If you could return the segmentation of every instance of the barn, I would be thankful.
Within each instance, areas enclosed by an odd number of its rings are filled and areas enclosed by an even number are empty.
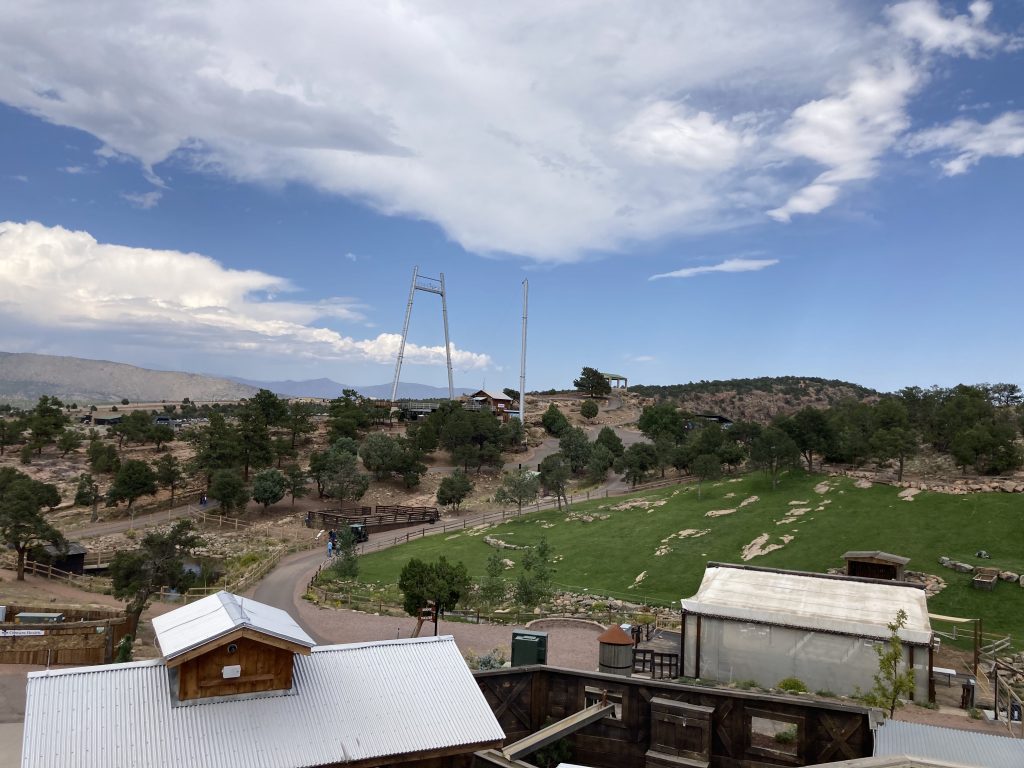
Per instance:
[[[153,620],[162,659],[28,673],[22,767],[173,768],[189,765],[283,768],[306,766],[378,766],[395,764],[434,768],[470,765],[474,751],[499,745],[505,736],[451,637],[411,639],[318,647],[285,611],[222,591]]]
[[[876,649],[891,636],[888,626],[902,608],[908,620],[899,633],[904,649],[904,668],[914,668],[916,701],[928,701],[932,667],[932,634],[923,587],[906,583],[715,563],[709,563],[697,594],[682,601],[681,675],[719,682],[752,681],[764,687],[774,687],[785,678],[796,677],[812,691],[824,690],[847,695],[870,689],[878,669]]]

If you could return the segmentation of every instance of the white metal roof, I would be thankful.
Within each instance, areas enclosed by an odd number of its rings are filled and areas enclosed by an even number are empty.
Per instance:
[[[980,768],[1021,768],[1024,764],[1024,741],[1008,737],[899,721],[889,719],[875,730],[874,756],[904,755],[945,760],[958,764]]]
[[[154,617],[152,621],[163,657],[168,660],[241,628],[246,628],[312,648],[316,642],[283,610],[226,592],[221,591],[160,616]]]
[[[792,572],[749,569],[725,565],[715,565],[707,568],[698,592],[693,598],[681,600],[682,606],[687,612],[745,621],[751,621],[882,639],[889,637],[887,625],[895,619],[897,611],[901,608],[907,612],[907,622],[900,635],[904,641],[916,644],[928,644],[932,636],[924,590],[882,582],[872,582]]]
[[[163,660],[28,673],[22,768],[178,768],[195,764],[210,768],[286,768],[327,765],[464,745],[493,744],[505,736],[451,636],[445,637],[317,647],[308,656],[296,655],[293,694],[255,694],[244,699],[174,705]]]

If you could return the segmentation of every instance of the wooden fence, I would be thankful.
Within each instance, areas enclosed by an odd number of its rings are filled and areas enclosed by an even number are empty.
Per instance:
[[[127,628],[127,617],[118,617],[95,621],[31,624],[0,623],[0,663],[47,665],[84,665],[109,663],[113,657],[113,652]]]
[[[679,657],[677,653],[658,652],[653,650],[634,648],[633,669],[634,674],[644,674],[649,675],[651,679],[674,679],[679,677]]]
[[[70,573],[56,568],[51,564],[47,564],[26,560],[24,567],[25,573],[53,580],[62,581],[81,589],[94,592],[106,593],[113,587],[109,578]],[[16,571],[17,565],[17,559],[15,554],[7,552],[0,552],[0,567]]]
[[[287,547],[279,546],[273,550],[270,557],[252,566],[240,576],[231,581],[225,581],[219,585],[210,587],[194,587],[183,593],[163,587],[156,596],[158,600],[166,602],[187,604],[223,590],[234,593],[240,593],[252,586],[266,575],[280,562],[281,558],[291,550]]]

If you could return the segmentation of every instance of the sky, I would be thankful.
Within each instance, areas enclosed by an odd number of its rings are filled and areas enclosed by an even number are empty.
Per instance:
[[[355,386],[391,381],[413,270],[445,280],[456,386],[518,389],[523,280],[529,280],[527,389],[567,388],[585,364],[648,384],[773,375],[836,377],[882,390],[983,381],[1024,383],[1020,308],[1024,268],[1024,0],[864,2],[725,0],[718,2],[356,2],[64,3],[39,0],[6,8],[0,44],[0,350],[113,360],[152,368],[276,380],[326,377]],[[446,384],[440,297],[416,291],[402,380]]]

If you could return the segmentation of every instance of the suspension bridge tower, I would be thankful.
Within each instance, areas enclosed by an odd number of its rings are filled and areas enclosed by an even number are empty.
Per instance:
[[[411,315],[416,291],[420,291],[440,295],[441,301],[448,382],[449,399],[454,400],[453,375],[446,300],[445,278],[442,272],[438,278],[427,277],[419,274],[418,266],[414,266],[413,273],[403,328],[401,341],[398,353],[391,398],[392,403],[396,402],[401,370],[408,333]]]

